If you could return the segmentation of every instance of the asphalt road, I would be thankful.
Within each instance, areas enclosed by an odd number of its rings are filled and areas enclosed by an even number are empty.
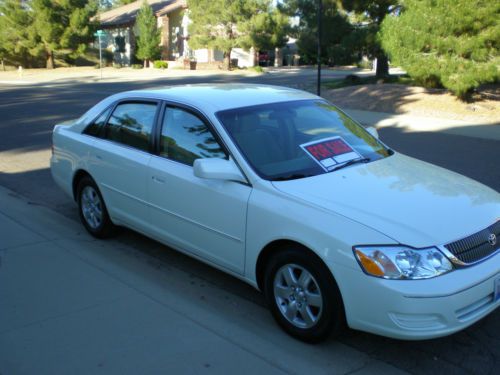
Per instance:
[[[54,124],[65,119],[78,117],[91,106],[110,94],[125,90],[187,83],[216,82],[233,82],[237,81],[284,85],[302,88],[310,85],[315,73],[311,71],[304,73],[275,73],[257,77],[237,79],[233,76],[218,76],[161,80],[144,82],[106,83],[85,83],[69,82],[47,85],[36,85],[28,87],[0,86],[0,184],[26,197],[34,204],[46,206],[77,220],[75,205],[55,186],[50,176],[49,167],[51,131]],[[380,337],[356,331],[348,331],[339,339],[342,343],[413,374],[426,374],[438,371],[442,374],[500,374],[500,311],[497,311],[473,326],[457,334],[442,339],[414,342],[404,342]],[[490,177],[500,158],[500,142],[440,133],[402,133],[395,129],[382,129],[380,138],[399,151],[448,168],[478,180],[500,192],[500,180]],[[166,264],[202,278],[209,284],[216,286],[256,304],[264,304],[260,294],[241,282],[130,231],[124,231],[114,240],[133,245],[137,250],[137,261],[147,263],[156,268]],[[346,73],[330,73],[335,77]]]

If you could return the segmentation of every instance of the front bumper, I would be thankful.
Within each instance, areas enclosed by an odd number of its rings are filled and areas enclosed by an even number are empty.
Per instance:
[[[426,280],[387,280],[366,275],[361,270],[334,264],[329,265],[337,280],[343,297],[348,325],[352,328],[398,339],[417,340],[434,338],[451,334],[461,330],[474,323],[495,310],[500,304],[500,299],[494,300],[495,281],[500,278],[500,253],[485,261],[470,267],[455,270],[447,274]]]

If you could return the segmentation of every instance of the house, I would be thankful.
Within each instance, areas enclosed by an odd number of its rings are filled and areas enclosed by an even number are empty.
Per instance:
[[[187,11],[187,2],[183,0],[148,0],[157,19],[158,26],[161,30],[161,60],[179,61],[189,58],[195,58],[198,63],[205,63],[210,64],[223,62],[223,52],[209,49],[190,50],[188,42],[188,26],[190,22]],[[96,18],[100,25],[100,29],[105,30],[105,36],[101,37],[101,47],[112,52],[114,62],[124,65],[129,65],[134,62],[134,58],[136,46],[135,37],[138,33],[135,24],[136,18],[144,0],[138,0],[131,3],[99,14]],[[238,67],[255,66],[255,51],[246,51],[236,47],[232,52],[231,59],[238,59]]]
[[[97,16],[97,19],[100,24],[100,28],[106,32],[105,37],[101,38],[102,47],[107,49],[114,53],[114,62],[125,65],[129,65],[133,62],[136,44],[134,36],[138,34],[135,24],[136,17],[143,3],[143,0],[139,0],[128,4],[102,13]],[[157,19],[158,27],[161,28],[161,51],[163,60],[172,60],[184,55],[185,47],[185,40],[183,36],[187,34],[187,23],[184,19],[186,15],[184,11],[187,7],[186,1],[182,0],[148,0]]]

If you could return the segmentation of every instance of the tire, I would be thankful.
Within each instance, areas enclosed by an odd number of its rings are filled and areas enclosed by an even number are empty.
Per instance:
[[[84,176],[79,182],[77,188],[77,200],[79,211],[80,220],[88,232],[93,236],[97,238],[107,238],[113,235],[115,231],[115,226],[110,219],[102,196],[94,180],[89,176]]]
[[[278,324],[290,335],[302,341],[313,343],[320,342],[332,334],[338,335],[345,326],[345,313],[340,291],[331,273],[321,260],[310,253],[307,249],[296,246],[279,252],[271,258],[267,265],[264,278],[264,292],[270,309]]]

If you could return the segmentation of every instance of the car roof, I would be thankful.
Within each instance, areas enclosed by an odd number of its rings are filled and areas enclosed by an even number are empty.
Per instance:
[[[158,89],[150,89],[124,92],[117,95],[121,99],[131,97],[138,98],[153,98],[166,100],[170,100],[192,106],[200,109],[216,111],[256,105],[289,101],[313,99],[321,99],[312,94],[299,90],[277,86],[252,84],[192,84],[194,85],[171,86]]]

